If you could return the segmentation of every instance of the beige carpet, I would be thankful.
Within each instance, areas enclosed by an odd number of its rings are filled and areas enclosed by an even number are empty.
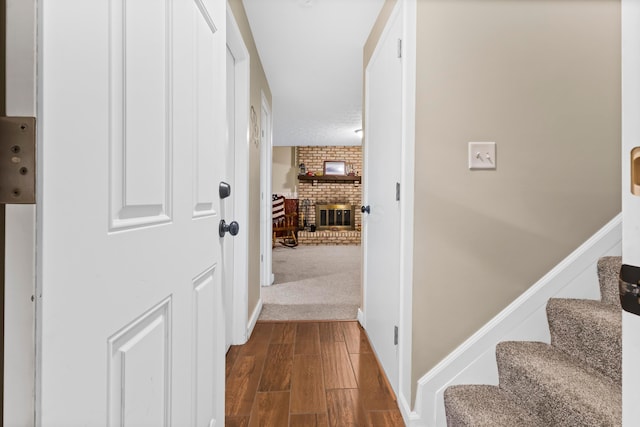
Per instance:
[[[273,270],[275,278],[274,285],[262,288],[263,309],[258,320],[339,320],[356,319],[361,297],[361,246],[309,246],[301,245],[295,248],[277,247],[273,249]]]
[[[547,303],[546,310],[551,342],[504,341],[497,344],[495,353],[499,380],[497,385],[453,385],[445,390],[444,399],[448,427],[487,426],[495,427],[600,426],[622,426],[622,376],[621,372],[622,348],[622,312],[618,295],[621,257],[603,257],[598,262],[597,269],[601,292],[601,301],[591,300],[552,298]]]

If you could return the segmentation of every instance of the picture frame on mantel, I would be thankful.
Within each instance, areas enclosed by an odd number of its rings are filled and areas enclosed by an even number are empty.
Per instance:
[[[340,161],[332,160],[330,161],[324,161],[323,172],[325,176],[329,175],[338,176],[346,176],[346,161]]]

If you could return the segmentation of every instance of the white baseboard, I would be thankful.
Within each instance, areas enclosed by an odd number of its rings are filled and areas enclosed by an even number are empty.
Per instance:
[[[446,419],[443,398],[444,391],[448,386],[458,384],[498,384],[498,374],[495,353],[495,348],[498,342],[509,340],[537,341],[550,342],[550,337],[546,314],[546,303],[552,297],[599,299],[600,295],[596,268],[598,259],[603,256],[621,254],[621,228],[622,218],[621,213],[561,262],[518,298],[451,353],[418,381],[415,411],[409,415],[410,426],[446,427]]]
[[[364,328],[365,328],[364,319],[364,314],[361,308],[358,308],[357,313],[357,319],[360,325]]]
[[[257,303],[255,308],[249,320],[247,328],[247,341],[250,339],[251,335],[256,324],[263,307],[263,302],[261,298],[260,298]]]
[[[400,393],[397,397],[397,403],[402,416],[406,426],[413,426],[415,422],[419,421],[419,417],[417,413],[411,411],[411,407],[409,402],[404,394]]]

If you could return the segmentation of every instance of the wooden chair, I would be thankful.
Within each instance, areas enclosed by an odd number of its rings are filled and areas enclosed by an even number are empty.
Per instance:
[[[291,247],[296,247],[298,243],[296,234],[298,226],[298,216],[296,212],[285,213],[285,200],[284,196],[274,196],[272,200],[272,247],[275,247],[277,238],[281,238],[281,244]]]

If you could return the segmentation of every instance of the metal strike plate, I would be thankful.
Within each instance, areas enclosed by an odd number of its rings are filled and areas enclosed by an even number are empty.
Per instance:
[[[0,204],[32,204],[36,203],[35,194],[36,172],[36,120],[32,117],[0,117]]]
[[[619,281],[620,301],[623,309],[628,312],[633,314],[640,315],[640,267],[624,264],[623,263],[619,275]]]

